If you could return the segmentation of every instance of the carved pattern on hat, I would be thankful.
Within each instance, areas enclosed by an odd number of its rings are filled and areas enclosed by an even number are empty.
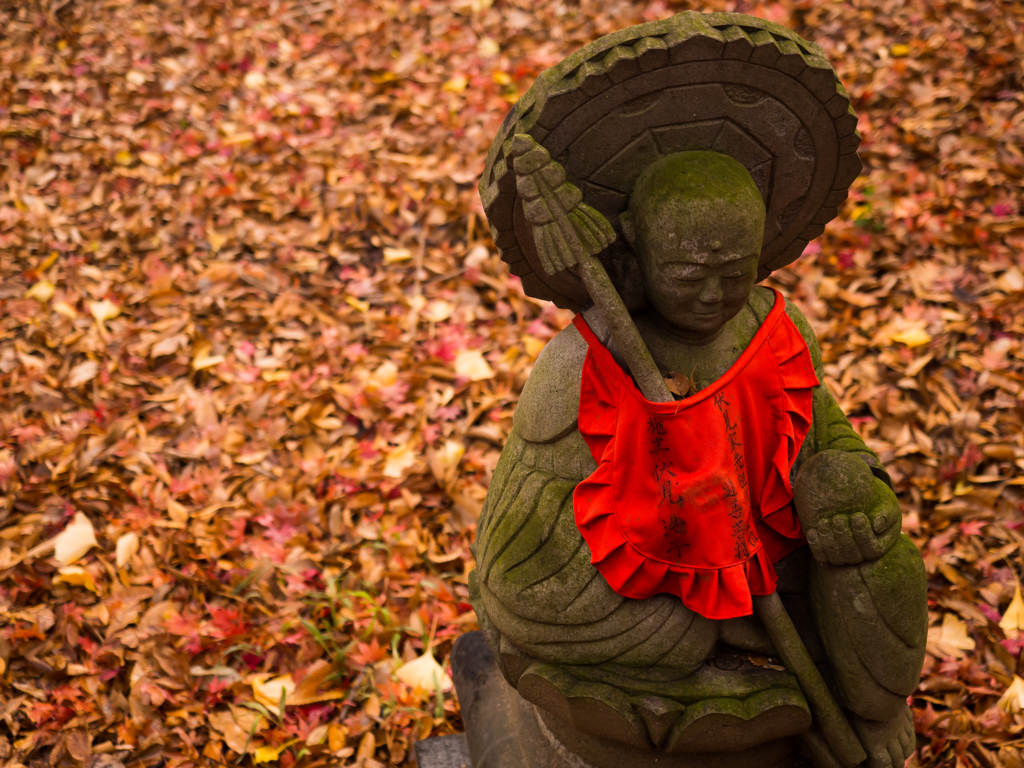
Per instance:
[[[479,190],[496,244],[529,294],[575,310],[590,303],[577,277],[565,271],[548,277],[539,267],[529,227],[522,218],[507,143],[514,133],[529,133],[565,166],[568,179],[583,191],[584,200],[615,223],[629,196],[622,179],[635,179],[647,158],[658,159],[674,139],[679,150],[703,148],[713,133],[710,148],[733,156],[749,169],[769,208],[758,279],[798,257],[808,241],[823,231],[861,168],[857,155],[856,117],[847,95],[820,48],[779,25],[742,14],[705,14],[686,12],[669,19],[624,29],[593,42],[542,74],[506,118],[488,156]],[[624,170],[632,161],[641,167]]]

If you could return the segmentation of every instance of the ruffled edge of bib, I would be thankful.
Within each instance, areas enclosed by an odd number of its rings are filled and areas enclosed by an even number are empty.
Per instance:
[[[674,565],[651,559],[639,552],[626,540],[611,513],[594,511],[585,501],[588,489],[581,482],[574,495],[574,510],[590,508],[590,514],[576,514],[577,525],[591,551],[591,562],[616,593],[628,598],[645,599],[656,594],[667,593],[677,596],[687,608],[709,619],[721,620],[751,615],[753,610],[752,595],[767,595],[774,591],[778,579],[769,558],[760,544],[747,560],[724,568],[706,569]]]
[[[792,504],[793,496],[790,474],[803,442],[811,428],[813,413],[813,388],[819,385],[806,345],[795,326],[792,334],[778,335],[767,340],[776,358],[784,417],[781,424],[783,436],[772,459],[771,470],[768,474],[759,501],[762,522],[786,538],[802,541],[803,535],[795,509]],[[782,321],[793,323],[786,315]]]

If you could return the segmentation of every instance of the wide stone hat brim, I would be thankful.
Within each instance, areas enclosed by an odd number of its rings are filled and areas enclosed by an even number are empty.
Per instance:
[[[622,242],[617,217],[627,206],[633,185],[643,169],[662,156],[685,150],[714,150],[735,158],[748,169],[763,197],[767,212],[757,280],[794,261],[837,213],[862,165],[856,153],[860,138],[850,99],[820,47],[777,24],[743,14],[685,12],[668,19],[626,28],[592,42],[542,74],[508,114],[490,148],[479,189],[494,241],[511,272],[520,277],[526,294],[575,311],[592,303],[579,277],[567,270],[547,276],[536,254],[531,226],[525,219],[512,165],[511,140],[515,134],[528,133],[564,167],[567,179],[581,189],[583,201],[602,213],[619,233],[618,241],[600,256],[614,275],[616,259],[631,258]]]

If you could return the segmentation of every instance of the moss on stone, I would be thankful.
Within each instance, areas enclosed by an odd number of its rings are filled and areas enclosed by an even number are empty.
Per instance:
[[[691,232],[733,230],[737,224],[757,235],[759,249],[765,218],[765,206],[755,182],[745,167],[732,157],[714,151],[685,151],[668,155],[654,162],[641,173],[631,195],[628,209],[621,218],[627,241],[634,240],[631,229],[642,239],[644,235],[644,223],[671,221],[682,230]]]

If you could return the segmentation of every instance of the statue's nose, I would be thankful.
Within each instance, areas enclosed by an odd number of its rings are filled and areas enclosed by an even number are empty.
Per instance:
[[[721,282],[717,277],[710,277],[704,281],[701,292],[698,299],[705,304],[715,304],[721,301],[723,296]]]

